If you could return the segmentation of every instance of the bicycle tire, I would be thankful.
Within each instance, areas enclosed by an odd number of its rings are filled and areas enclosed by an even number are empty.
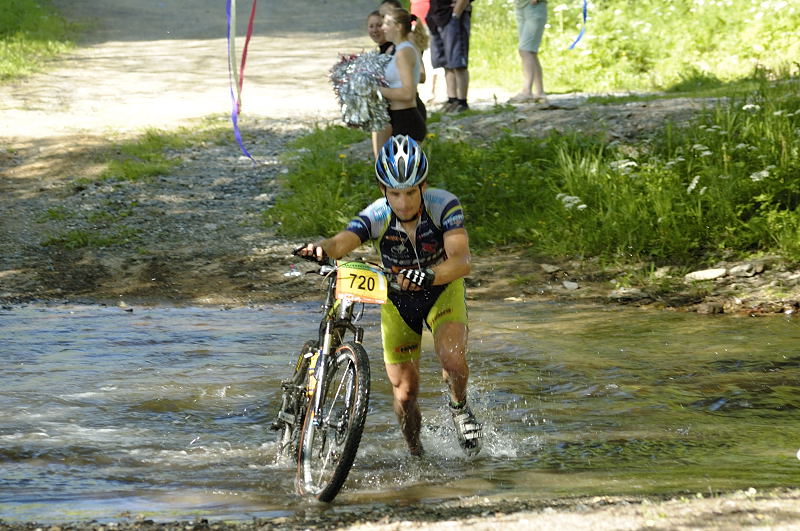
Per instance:
[[[304,344],[298,357],[292,377],[282,383],[282,402],[277,421],[279,426],[278,447],[278,455],[297,458],[297,448],[307,406],[307,400],[306,391],[308,375],[309,358],[306,354],[318,348],[319,342],[311,339]]]
[[[310,400],[298,446],[296,485],[299,494],[313,496],[324,502],[331,502],[343,485],[353,464],[360,442],[367,413],[369,398],[370,373],[367,353],[360,344],[347,342],[338,347],[329,361],[325,380],[316,392],[322,392],[321,415],[316,418],[314,412],[314,398]]]

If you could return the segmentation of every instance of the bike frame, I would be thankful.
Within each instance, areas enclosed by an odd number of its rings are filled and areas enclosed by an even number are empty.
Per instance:
[[[343,336],[338,339],[343,340],[344,330],[352,333],[354,342],[361,344],[363,340],[364,329],[353,324],[359,320],[361,313],[354,315],[355,301],[335,298],[335,289],[337,274],[337,269],[335,265],[323,265],[318,273],[327,277],[326,297],[322,307],[323,319],[321,323],[319,336],[320,354],[317,359],[317,366],[312,369],[317,383],[317,387],[314,393],[314,423],[319,428],[321,420],[321,400],[324,395],[325,375],[329,358],[335,350],[334,338],[337,331],[341,331]]]

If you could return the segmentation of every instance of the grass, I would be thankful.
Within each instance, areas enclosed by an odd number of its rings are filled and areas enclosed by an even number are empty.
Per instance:
[[[489,249],[499,245],[524,246],[537,255],[564,258],[596,257],[607,263],[684,264],[702,265],[722,257],[772,251],[794,260],[800,259],[800,152],[800,98],[797,79],[776,83],[766,71],[756,80],[757,91],[733,91],[726,101],[698,116],[686,127],[667,126],[657,138],[632,144],[607,143],[604,138],[579,134],[552,134],[542,139],[505,134],[483,145],[467,139],[431,137],[424,146],[431,162],[431,184],[456,192],[464,203],[471,239],[477,249]],[[350,160],[342,146],[364,138],[363,134],[336,127],[319,131],[299,141],[290,162],[286,196],[264,216],[267,223],[276,223],[287,237],[314,237],[338,232],[357,211],[377,196],[370,163]]]
[[[65,21],[47,0],[14,0],[0,10],[0,82],[19,78],[41,69],[48,60],[71,49],[73,45],[70,39],[76,30],[75,26]]]
[[[548,2],[548,21],[539,55],[544,69],[545,88],[549,92],[681,91],[704,89],[744,78],[757,66],[775,70],[796,63],[800,54],[800,4],[778,0],[605,0],[590,4],[586,33],[572,51],[568,49],[581,28],[581,2]],[[521,83],[521,69],[517,52],[517,28],[512,0],[487,0],[473,4],[473,25],[470,47],[470,70],[472,86],[504,88],[509,91],[518,91]]]
[[[152,128],[146,129],[139,138],[125,140],[109,147],[98,156],[105,166],[100,175],[100,180],[121,180],[134,181],[150,179],[157,176],[169,174],[180,162],[174,152],[192,146],[202,145],[206,143],[225,144],[230,142],[230,133],[227,118],[220,116],[211,116],[194,125],[170,131]],[[80,179],[77,184],[84,185],[91,181]]]
[[[95,229],[72,229],[51,237],[42,242],[42,245],[47,246],[58,247],[71,250],[86,247],[99,248],[126,244],[138,241],[139,232],[135,229],[123,226],[120,226],[111,231],[99,231]]]
[[[371,181],[363,176],[372,174],[371,164],[362,160],[352,160],[341,147],[366,139],[368,135],[361,131],[339,126],[318,128],[309,134],[294,141],[288,146],[294,151],[287,159],[291,174],[285,183],[286,194],[279,204],[264,213],[265,222],[270,225],[278,225],[284,234],[294,236],[313,234],[327,234],[339,229],[352,217],[354,205],[367,203],[374,194],[375,188]]]

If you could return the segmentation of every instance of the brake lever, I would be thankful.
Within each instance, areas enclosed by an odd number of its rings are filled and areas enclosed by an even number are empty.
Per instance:
[[[402,291],[401,286],[396,282],[397,275],[389,269],[383,268],[382,272],[388,281],[388,290],[391,292],[398,292]]]

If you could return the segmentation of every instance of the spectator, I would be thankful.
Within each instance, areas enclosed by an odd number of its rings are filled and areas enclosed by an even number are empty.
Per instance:
[[[383,22],[383,17],[377,9],[368,15],[367,20],[367,27],[368,35],[378,47],[378,51],[382,54],[391,53],[393,50],[393,43],[387,40],[382,28]]]
[[[395,51],[394,45],[391,41],[387,40],[382,27],[383,21],[383,16],[378,9],[370,13],[367,18],[367,27],[369,36],[378,46],[379,53],[384,54],[393,55]],[[427,122],[427,108],[418,93],[416,99],[417,107],[424,122]],[[424,63],[421,68],[420,77],[420,83],[425,83],[426,73]],[[392,4],[392,0],[388,0],[384,3],[388,5]]]
[[[420,82],[424,84],[422,88],[424,92],[424,101],[429,105],[436,101],[437,91],[441,91],[443,81],[444,71],[442,67],[434,69],[431,63],[431,56],[430,51],[420,50],[423,58],[424,73],[429,73],[427,76],[423,73],[423,80]],[[422,22],[427,32],[427,26],[426,19],[430,6],[430,0],[411,0],[410,11],[412,15],[416,15],[418,22]]]
[[[390,125],[381,131],[373,132],[372,137],[373,152],[376,157],[384,144],[393,135],[407,135],[419,142],[423,141],[427,132],[425,121],[417,106],[418,97],[417,88],[422,72],[422,62],[419,50],[427,46],[427,36],[421,24],[416,24],[412,29],[412,23],[415,18],[406,9],[393,9],[384,18],[382,29],[386,39],[394,43],[395,51],[386,67],[384,75],[387,87],[380,87],[381,94],[389,103]]]
[[[543,77],[542,68],[538,56],[538,52],[547,20],[547,7],[546,0],[516,0],[516,15],[518,28],[519,42],[518,50],[522,64],[523,76],[523,84],[521,92],[511,98],[508,102],[515,103],[533,102],[540,103],[546,102],[543,84]]]
[[[451,5],[451,0],[430,0],[430,8],[426,19],[431,38],[431,52],[433,68],[444,67],[448,100],[442,107],[441,111],[448,113],[458,113],[468,110],[467,96],[469,83],[468,60],[471,10],[471,0],[455,0]]]

